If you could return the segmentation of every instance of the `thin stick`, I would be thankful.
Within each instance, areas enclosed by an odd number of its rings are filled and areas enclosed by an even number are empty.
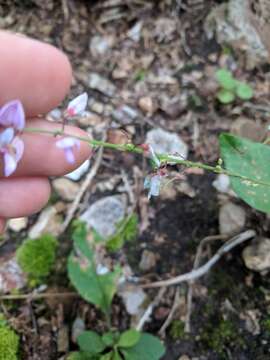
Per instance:
[[[248,230],[234,237],[230,240],[225,243],[207,263],[200,267],[187,273],[178,276],[170,279],[156,282],[149,284],[141,285],[142,288],[148,288],[165,287],[179,284],[183,282],[190,281],[201,277],[209,271],[220,259],[223,255],[231,250],[235,247],[252,238],[257,234],[254,230]]]
[[[63,223],[61,227],[61,231],[59,232],[63,233],[66,230],[74,216],[75,213],[86,190],[88,189],[98,170],[100,166],[103,154],[103,147],[100,147],[95,162],[83,183],[78,193],[71,206]]]
[[[154,307],[156,307],[162,298],[165,292],[165,287],[163,288],[161,288],[158,293],[154,300],[150,303],[136,327],[137,332],[142,330],[145,323],[148,322],[152,314]]]
[[[228,236],[218,234],[220,235],[216,235],[208,236],[206,237],[201,240],[197,250],[193,266],[193,270],[197,269],[199,267],[201,258],[202,256],[202,251],[205,244],[211,241],[218,240],[224,240],[228,238]],[[190,333],[191,329],[190,323],[192,311],[193,293],[194,280],[188,282],[187,303],[187,310],[185,320],[185,326],[184,330],[186,333]]]
[[[6,295],[0,296],[0,301],[5,300],[32,300],[49,298],[60,297],[77,297],[81,296],[77,293],[73,292],[64,292],[62,293],[36,293],[24,294],[10,295]]]
[[[179,306],[179,298],[180,300],[179,292],[179,288],[177,287],[175,292],[174,301],[171,309],[169,314],[167,318],[158,332],[161,337],[164,337],[165,335],[166,330],[171,323],[175,312]]]

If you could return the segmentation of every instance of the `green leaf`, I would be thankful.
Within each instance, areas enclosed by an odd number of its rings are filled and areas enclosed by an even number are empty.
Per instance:
[[[123,347],[127,348],[132,347],[139,342],[141,335],[142,334],[138,331],[134,329],[130,329],[121,334],[118,344],[119,347]]]
[[[112,360],[122,360],[122,358],[116,349],[115,348]]]
[[[106,347],[106,345],[104,344],[100,335],[93,331],[84,331],[78,336],[77,341],[79,345],[81,351],[87,352],[94,355],[96,354],[100,354]]]
[[[221,69],[216,72],[216,78],[219,84],[223,89],[230,90],[234,90],[236,86],[236,81],[233,77],[231,72],[225,69]]]
[[[239,175],[242,177],[231,177],[231,181],[233,189],[241,199],[242,199],[254,208],[267,213],[270,212],[270,169],[269,165],[270,161],[270,147],[263,144],[253,142],[249,140],[228,134],[222,134],[220,137],[220,144],[222,157],[225,163],[225,168],[229,171]]]
[[[118,267],[114,271],[99,275],[96,271],[96,265],[94,261],[92,248],[86,237],[87,233],[81,231],[80,236],[74,237],[75,243],[75,247],[79,252],[79,256],[75,256],[74,252],[69,256],[68,263],[68,274],[71,281],[74,286],[83,298],[87,301],[95,305],[103,311],[107,316],[109,312],[112,300],[117,288],[117,281],[121,271]]]
[[[102,335],[102,341],[103,341],[105,345],[109,347],[114,345],[116,340],[116,338],[115,333],[111,332],[106,332],[106,333]]]
[[[253,96],[253,89],[247,84],[242,82],[238,82],[236,89],[236,93],[239,98],[243,100],[248,100],[252,98]]]
[[[230,91],[225,89],[220,89],[222,90],[218,91],[217,96],[218,100],[223,104],[227,104],[231,103],[235,100],[235,96],[233,92]]]
[[[117,289],[117,281],[120,274],[120,269],[118,268],[114,271],[106,274],[100,275],[97,274],[95,269],[92,264],[83,263],[83,259],[79,259],[71,255],[68,260],[68,274],[71,281],[74,286],[83,298],[87,301],[95,305],[103,311],[107,315],[110,310],[110,306]]]
[[[74,242],[75,246],[80,252],[86,256],[89,261],[92,261],[93,256],[93,252],[87,240],[87,228],[85,223],[80,221],[76,221],[75,224],[75,229],[72,234],[72,238]]]
[[[158,360],[164,355],[165,351],[165,349],[159,339],[151,335],[146,333],[142,333],[139,341],[134,347],[120,350],[123,354],[126,360]]]
[[[138,224],[138,218],[136,214],[131,214],[120,222],[117,226],[117,229],[115,234],[110,238],[106,241],[106,248],[110,251],[116,251],[122,248],[125,242],[127,242],[131,241],[137,236]]]
[[[113,360],[114,352],[112,351],[106,354],[101,356],[100,359],[101,360]]]

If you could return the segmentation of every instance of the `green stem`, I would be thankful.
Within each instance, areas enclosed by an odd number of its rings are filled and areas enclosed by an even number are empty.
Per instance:
[[[70,137],[86,142],[91,145],[97,147],[102,146],[109,149],[125,152],[129,152],[141,154],[145,154],[142,148],[130,143],[126,144],[115,144],[99,140],[93,139],[86,137],[78,136],[65,133],[63,130],[48,130],[36,128],[25,128],[22,132],[44,134],[56,136],[65,136]],[[225,169],[220,166],[213,166],[199,162],[195,162],[187,160],[181,159],[180,156],[175,155],[163,154],[156,154],[162,164],[177,164],[182,165],[187,167],[198,168],[213,172],[219,174],[223,174],[227,175],[231,177],[236,177],[241,179],[244,181],[248,181],[253,183],[262,185],[270,187],[270,184],[265,182],[249,178],[245,176],[229,171]]]

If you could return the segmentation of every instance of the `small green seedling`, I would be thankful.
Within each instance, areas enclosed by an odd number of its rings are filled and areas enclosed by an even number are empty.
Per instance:
[[[112,271],[107,270],[99,272],[95,259],[94,246],[87,239],[87,232],[85,224],[81,223],[77,223],[72,237],[74,242],[74,250],[69,257],[68,266],[68,272],[70,280],[79,293],[84,299],[98,308],[104,313],[107,325],[108,331],[101,335],[93,331],[84,331],[78,336],[77,341],[81,351],[70,354],[69,360],[149,360],[159,360],[163,355],[165,351],[164,347],[158,338],[146,333],[142,333],[136,330],[132,329],[120,333],[111,327],[111,305],[114,295],[116,294],[118,282],[121,271],[119,265]]]
[[[253,90],[247,83],[239,81],[233,77],[232,73],[225,69],[219,69],[216,73],[216,78],[220,87],[219,92],[218,90],[217,96],[218,100],[223,104],[228,104],[233,102],[237,98],[244,100],[250,100],[253,96]]]

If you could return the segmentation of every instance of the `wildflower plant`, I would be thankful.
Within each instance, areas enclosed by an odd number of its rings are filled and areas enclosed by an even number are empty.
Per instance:
[[[222,159],[215,166],[185,159],[178,154],[160,154],[155,152],[150,144],[135,145],[131,143],[117,144],[81,136],[72,136],[64,131],[66,121],[83,113],[87,105],[87,94],[83,94],[70,102],[63,114],[62,128],[51,130],[26,127],[23,106],[19,100],[10,101],[0,109],[0,152],[4,165],[4,174],[7,178],[15,172],[24,152],[24,145],[21,135],[25,133],[39,133],[55,137],[55,145],[58,150],[64,152],[66,159],[69,163],[75,162],[81,141],[86,142],[93,148],[102,147],[117,151],[139,154],[150,160],[153,170],[146,177],[144,188],[148,190],[148,198],[159,195],[164,183],[164,178],[169,176],[166,165],[179,165],[183,167],[198,168],[218,174],[224,174],[230,177],[233,190],[243,200],[255,209],[268,213],[270,212],[270,149],[267,144],[270,140],[266,139],[264,143],[258,143],[230,134],[221,134],[219,140]],[[68,260],[68,274],[73,285],[84,299],[101,310],[106,319],[108,332],[100,335],[91,331],[83,333],[77,338],[81,351],[74,355],[76,359],[117,360],[121,359],[132,360],[158,360],[164,355],[164,347],[158,339],[148,334],[138,332],[132,328],[121,334],[111,327],[111,305],[117,290],[121,270],[118,265],[113,269],[100,272],[95,262],[94,251],[87,239],[87,233],[85,228],[82,226],[77,228],[73,235],[74,249]],[[224,97],[219,97],[224,104],[234,100],[235,96],[245,99],[251,99],[252,91],[246,85],[234,79],[231,74],[224,72],[218,75],[220,85],[226,93]],[[117,249],[119,244],[115,239],[111,239],[112,250]],[[119,228],[123,238],[124,223]]]
[[[94,245],[87,240],[87,233],[86,224],[77,222],[72,236],[74,243],[74,249],[69,258],[68,263],[68,271],[69,277],[73,285],[80,294],[85,300],[99,308],[105,316],[108,330],[101,335],[94,331],[87,330],[80,333],[76,339],[81,352],[73,353],[69,359],[100,360],[119,360],[123,359],[128,360],[159,360],[163,355],[165,351],[164,347],[159,339],[147,333],[142,333],[134,329],[129,329],[121,333],[113,328],[111,324],[111,304],[118,287],[121,271],[120,267],[116,266],[112,271],[108,270],[100,272],[95,260],[95,256]]]

